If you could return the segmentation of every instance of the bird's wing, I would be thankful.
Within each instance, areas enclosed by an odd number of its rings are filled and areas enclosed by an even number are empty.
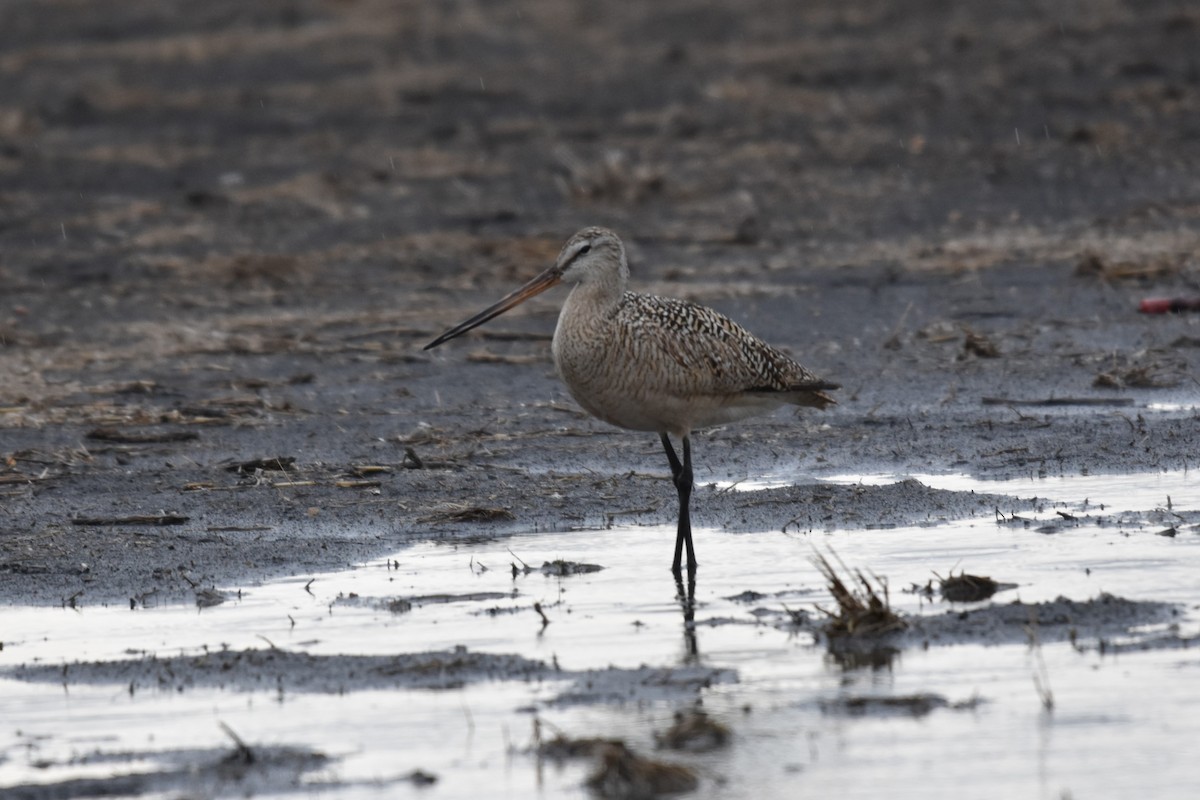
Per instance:
[[[824,381],[788,356],[755,336],[725,316],[709,308],[677,299],[627,293],[617,310],[623,328],[629,329],[647,369],[657,373],[668,389],[683,395],[734,395],[750,392],[793,394],[790,402],[821,407],[834,402],[821,391],[839,388],[834,384]]]

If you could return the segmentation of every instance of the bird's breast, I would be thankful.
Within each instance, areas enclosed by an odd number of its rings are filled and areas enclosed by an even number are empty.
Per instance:
[[[742,416],[730,417],[729,398],[698,391],[694,372],[670,354],[661,341],[662,331],[652,331],[639,324],[637,316],[615,313],[589,313],[588,309],[572,309],[568,303],[560,316],[552,344],[552,351],[558,373],[572,395],[584,409],[601,420],[625,429],[684,434],[696,429]]]

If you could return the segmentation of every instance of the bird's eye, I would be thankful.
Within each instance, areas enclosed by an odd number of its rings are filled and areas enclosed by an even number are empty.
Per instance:
[[[591,243],[585,245],[578,250],[578,255],[582,255],[588,253],[591,248]]]

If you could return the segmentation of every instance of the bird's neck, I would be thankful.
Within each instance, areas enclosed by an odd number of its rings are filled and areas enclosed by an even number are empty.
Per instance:
[[[574,314],[603,314],[618,306],[626,290],[626,269],[622,269],[591,276],[586,280],[579,282],[573,289],[568,297],[564,311],[568,309]]]

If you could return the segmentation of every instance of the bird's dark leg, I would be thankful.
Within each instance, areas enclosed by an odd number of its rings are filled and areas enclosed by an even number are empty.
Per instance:
[[[672,570],[678,576],[681,572],[681,566],[684,544],[687,551],[687,567],[689,576],[693,576],[697,566],[692,539],[690,521],[690,498],[693,486],[693,474],[691,458],[690,438],[686,435],[681,438],[683,453],[683,461],[681,462],[665,432],[660,435],[670,464],[673,482],[678,492],[680,506],[675,551]]]
[[[689,571],[686,592],[680,571],[674,572],[677,595],[677,599],[680,603],[683,612],[685,653],[683,662],[689,664],[698,662],[698,645],[694,619],[695,613],[695,598],[696,580],[694,571]]]

